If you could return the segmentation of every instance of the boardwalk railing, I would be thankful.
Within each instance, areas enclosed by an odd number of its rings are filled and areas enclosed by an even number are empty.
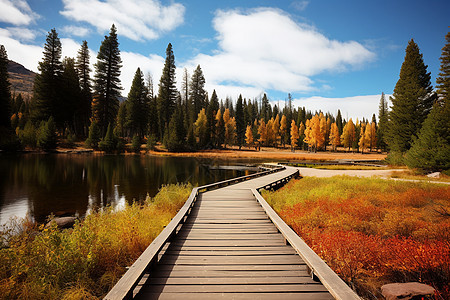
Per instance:
[[[193,189],[188,199],[180,210],[171,221],[153,241],[122,277],[106,296],[105,299],[131,299],[133,296],[133,291],[147,270],[148,271],[152,266],[152,265],[158,262],[159,254],[164,247],[178,232],[190,213],[199,193],[223,187],[240,182],[262,176],[270,174],[286,169],[285,167],[280,167],[269,165],[263,168],[268,170],[215,183],[194,188]]]
[[[329,291],[335,299],[360,299],[358,295],[319,257],[288,225],[282,220],[261,195],[257,189],[252,189],[252,193],[263,208],[268,216],[288,243],[292,246],[303,260],[304,260],[308,267],[312,277],[317,277],[320,281]]]

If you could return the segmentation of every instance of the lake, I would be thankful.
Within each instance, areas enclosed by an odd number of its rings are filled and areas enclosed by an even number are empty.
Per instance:
[[[235,169],[225,166],[255,164],[262,160],[224,160],[197,158],[126,155],[68,154],[36,154],[8,155],[2,154],[0,158],[0,224],[4,224],[13,216],[24,217],[28,214],[33,219],[41,223],[46,221],[48,215],[53,214],[57,216],[76,215],[83,216],[93,209],[104,207],[108,205],[122,207],[126,202],[141,201],[145,200],[147,194],[154,196],[162,185],[174,183],[189,183],[198,186],[239,176],[251,174],[254,170],[244,169]]]

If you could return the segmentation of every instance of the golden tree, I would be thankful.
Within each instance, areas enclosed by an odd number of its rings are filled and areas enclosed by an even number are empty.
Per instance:
[[[205,144],[206,142],[207,126],[207,120],[206,116],[205,109],[202,109],[198,114],[197,120],[194,124],[194,132],[197,139],[197,141],[202,148]]]
[[[272,146],[274,142],[275,138],[274,131],[273,132],[273,127],[274,119],[272,118],[267,122],[266,126],[267,134],[267,144],[268,146]]]
[[[368,130],[366,130],[370,127],[368,126],[364,123],[361,123],[360,128],[360,138],[358,144],[361,150],[361,153],[364,153],[364,150],[368,148],[368,144],[370,143],[370,140],[368,135],[370,134],[370,129]]]
[[[287,133],[287,120],[285,115],[283,115],[280,122],[280,134],[283,146],[284,147],[285,145]]]
[[[259,141],[260,146],[263,145],[265,145],[267,141],[267,130],[266,125],[263,118],[262,120],[261,118],[260,123],[260,124],[258,128],[258,133],[260,137],[258,141]]]
[[[344,147],[348,147],[348,150],[350,150],[356,138],[356,133],[355,126],[351,118],[350,118],[346,125],[344,126],[343,133],[341,137],[341,143]]]
[[[339,131],[338,127],[336,123],[332,123],[331,126],[330,134],[329,139],[333,149],[333,151],[336,151],[337,146],[341,145],[340,144],[340,138]]]
[[[236,137],[236,122],[234,116],[232,119],[230,116],[230,112],[228,108],[224,111],[223,117],[225,129],[225,146],[234,144]]]
[[[273,133],[275,138],[274,139],[274,145],[276,148],[279,144],[281,139],[280,134],[280,118],[278,114],[277,114],[272,125],[273,129]]]
[[[254,142],[253,137],[252,127],[249,125],[247,125],[245,136],[246,138],[245,140],[247,145],[249,148],[253,146]]]
[[[292,120],[291,125],[291,148],[295,153],[295,149],[297,146],[297,142],[299,138],[299,131],[297,126],[294,120]]]

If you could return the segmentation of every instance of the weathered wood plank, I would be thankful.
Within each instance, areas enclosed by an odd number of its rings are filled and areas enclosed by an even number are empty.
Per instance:
[[[266,284],[260,285],[253,284],[243,285],[205,285],[162,285],[156,285],[146,286],[147,288],[142,290],[143,293],[147,292],[175,292],[190,293],[194,292],[213,293],[225,293],[240,292],[244,293],[261,292],[327,292],[326,288],[320,284],[276,284],[270,285]]]
[[[301,271],[306,270],[306,264],[302,263],[303,264],[284,265],[280,264],[264,265],[162,265],[158,265],[156,271],[169,271],[173,270],[194,271],[205,271],[218,270],[225,271],[223,270],[232,271],[293,271]]]
[[[283,239],[277,240],[263,240],[265,241],[254,240],[250,241],[246,240],[229,240],[231,241],[223,240],[178,240],[178,239],[171,242],[175,245],[198,246],[269,246],[286,245]]]
[[[294,270],[262,271],[233,270],[205,270],[201,271],[191,270],[166,270],[156,271],[151,273],[152,278],[156,278],[160,277],[165,278],[169,277],[174,278],[180,278],[184,277],[188,278],[201,277],[211,278],[220,277],[306,277],[311,278],[310,274],[307,271],[306,266],[303,270]]]
[[[312,284],[317,285],[319,284],[309,277],[249,277],[245,278],[223,277],[219,277],[205,278],[201,277],[181,278],[172,277],[164,278],[155,278],[151,277],[144,285],[163,285],[161,284],[170,285],[248,285],[253,284],[257,285],[290,284]]]
[[[291,300],[296,300],[300,299],[305,300],[330,300],[334,299],[329,293],[325,292],[319,292],[309,293],[305,292],[293,293],[288,293],[284,292],[276,293],[271,292],[265,293],[160,293],[146,293],[148,292],[142,294],[142,297],[139,296],[135,299],[149,299],[172,300],[177,300],[181,299],[186,300],[200,300],[207,299],[205,300],[216,299],[237,299],[235,300],[244,299],[249,299],[272,300],[276,299]]]
[[[164,255],[164,256],[159,263],[164,264],[177,264],[200,265],[210,265],[214,264],[223,265],[231,264],[250,265],[259,265],[282,264],[302,264],[304,263],[298,256],[294,255],[275,255],[271,256],[267,255],[255,256],[176,256]]]

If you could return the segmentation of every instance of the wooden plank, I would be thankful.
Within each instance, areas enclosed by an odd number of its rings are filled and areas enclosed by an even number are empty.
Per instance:
[[[280,240],[265,240],[264,241],[254,240],[250,241],[246,240],[229,240],[231,241],[223,240],[175,240],[171,243],[175,245],[198,246],[270,246],[285,245],[284,240]]]
[[[264,233],[260,234],[250,233],[225,234],[212,234],[204,233],[206,234],[190,233],[181,234],[177,235],[177,239],[183,240],[187,239],[196,240],[202,239],[203,240],[263,240],[282,239],[282,236],[278,233],[274,233],[268,234]]]
[[[261,292],[327,292],[326,288],[320,284],[277,284],[269,285],[267,284],[261,285],[252,284],[246,285],[186,285],[160,285],[155,285],[149,286],[140,292],[154,291],[152,292],[177,292],[190,293],[194,292],[213,293],[225,293],[240,292],[244,293]]]
[[[250,277],[246,278],[224,277],[220,277],[204,278],[200,277],[184,278],[168,277],[170,278],[153,278],[153,277],[145,282],[145,285],[163,285],[161,284],[170,285],[247,285],[252,284],[259,285],[288,284],[312,284],[316,285],[319,284],[309,277]]]
[[[282,264],[303,264],[302,260],[297,256],[295,255],[253,256],[174,256],[164,255],[162,259],[158,263],[165,264],[176,264],[199,265],[214,265],[212,264],[221,265],[228,265],[232,264],[247,265],[259,265]]]
[[[247,227],[241,228],[218,228],[214,229],[208,228],[185,228],[183,227],[178,234],[190,233],[203,234],[227,234],[250,233],[257,233],[255,234],[262,233],[278,233],[278,231],[275,227],[271,226],[273,227],[263,228],[245,228]]]
[[[255,271],[217,270],[205,270],[201,271],[185,270],[177,270],[155,271],[151,273],[152,278],[156,278],[161,277],[165,278],[169,277],[174,278],[180,278],[185,277],[189,278],[200,277],[212,278],[219,277],[306,277],[311,278],[310,274],[307,271],[306,267],[301,271],[286,270],[270,271]]]
[[[291,251],[296,252],[292,247],[288,245],[268,246],[236,246],[238,247],[232,246],[202,246],[204,247],[186,246],[172,245],[166,250],[169,251],[225,251],[243,251],[241,252],[250,251]]]
[[[162,265],[164,264],[158,265],[155,271],[170,271],[174,270],[193,271],[207,271],[216,270],[239,271],[293,271],[301,271],[306,270],[306,264],[302,263],[303,264],[284,265],[280,264],[264,265]]]
[[[297,254],[292,248],[290,249],[266,250],[241,251],[237,250],[206,250],[192,251],[186,250],[170,251],[166,251],[165,254],[170,255],[195,256],[199,256],[203,255],[210,256],[233,256],[250,255],[254,256],[265,255],[288,254]]]
[[[264,293],[160,293],[153,293],[145,292],[142,296],[143,298],[138,294],[138,297],[136,299],[149,299],[172,300],[177,300],[181,299],[186,300],[200,300],[207,299],[205,300],[216,299],[234,299],[238,300],[243,299],[249,300],[247,299],[273,300],[275,299],[292,300],[296,300],[300,299],[305,300],[330,300],[334,299],[330,293],[322,292],[304,293],[306,292],[296,293],[288,293],[284,292],[276,293],[272,292]]]

